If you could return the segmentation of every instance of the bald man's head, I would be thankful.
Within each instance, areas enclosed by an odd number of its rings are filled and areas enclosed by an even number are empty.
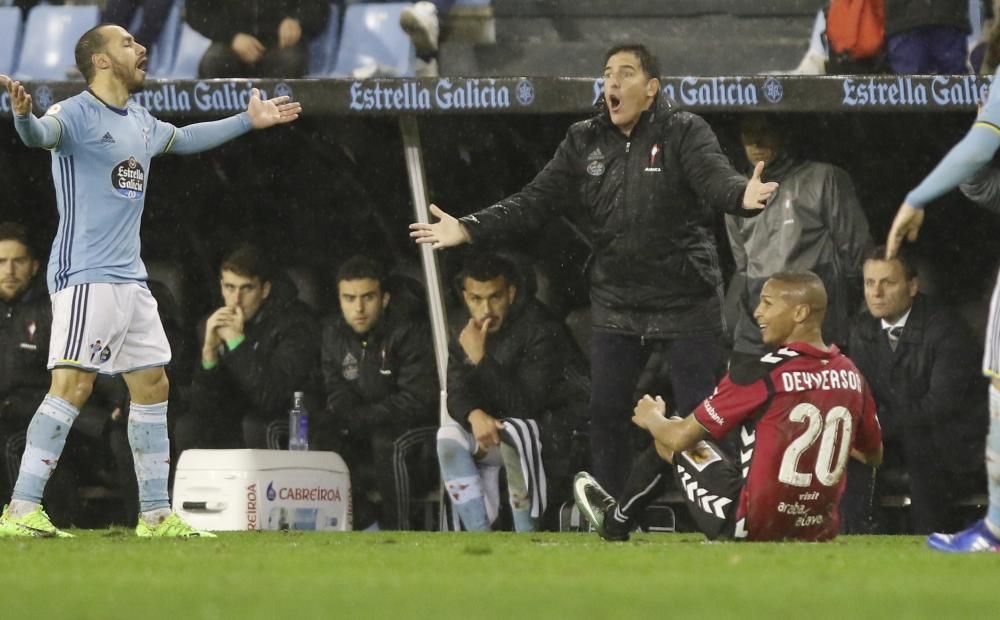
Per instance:
[[[824,284],[818,276],[811,272],[781,272],[768,279],[762,290],[759,304],[754,313],[754,317],[760,327],[764,344],[774,346],[796,340],[808,340],[817,335],[827,309],[827,296]]]

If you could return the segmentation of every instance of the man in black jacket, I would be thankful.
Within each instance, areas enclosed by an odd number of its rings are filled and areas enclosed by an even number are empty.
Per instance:
[[[452,322],[448,370],[448,411],[454,422],[443,425],[438,433],[438,459],[447,492],[466,531],[488,531],[498,508],[496,481],[501,466],[506,470],[510,505],[516,531],[535,531],[551,499],[568,490],[570,443],[573,431],[581,425],[587,393],[573,373],[580,369],[567,333],[550,317],[539,303],[523,294],[515,268],[509,261],[491,254],[479,254],[469,261],[460,276],[466,311],[457,315]]]
[[[309,60],[308,47],[310,39],[316,36],[328,23],[330,2],[323,0],[187,0],[187,23],[212,41],[199,66],[199,78],[248,77],[296,78],[305,75]]]
[[[749,182],[730,165],[709,125],[697,115],[682,111],[660,91],[658,61],[641,44],[612,47],[605,58],[603,110],[596,116],[573,125],[549,164],[521,191],[488,208],[457,220],[432,204],[431,212],[441,220],[434,224],[411,224],[412,238],[439,248],[496,237],[522,238],[542,227],[548,220],[563,215],[578,221],[590,234],[593,249],[590,270],[593,332],[591,342],[591,453],[595,477],[615,496],[622,490],[630,459],[626,438],[637,380],[654,343],[662,349],[671,370],[674,403],[684,416],[713,391],[722,359],[716,342],[722,331],[722,281],[713,234],[714,209],[743,216],[755,215],[777,189],[777,183],[762,183],[763,163],[758,163]]]
[[[351,472],[355,525],[363,528],[376,517],[367,500],[367,491],[377,489],[382,500],[377,520],[379,529],[408,529],[411,481],[418,488],[430,488],[436,479],[432,451],[421,451],[432,442],[437,429],[438,384],[432,345],[427,326],[391,306],[385,272],[378,263],[368,257],[356,256],[347,260],[338,270],[337,283],[341,313],[327,318],[323,325],[321,355],[327,408],[317,419],[316,434],[318,448],[337,451],[345,460]]]
[[[175,430],[178,453],[188,448],[276,448],[278,430],[285,425],[294,391],[314,392],[314,372],[319,360],[319,328],[306,305],[295,297],[294,284],[272,276],[269,266],[256,248],[242,246],[229,255],[220,266],[220,284],[224,305],[208,316],[202,328],[203,340],[200,364],[196,368],[191,389],[190,413],[179,419]]]
[[[7,442],[14,437],[23,438],[23,433],[34,414],[37,404],[48,391],[50,379],[47,369],[48,341],[52,319],[51,306],[44,281],[35,277],[40,265],[30,248],[25,229],[18,224],[4,223],[0,225],[0,441],[4,454],[4,465],[0,482],[0,499],[5,501],[9,496],[10,456],[19,461],[23,446],[19,445],[12,450],[7,450]]]
[[[859,316],[851,338],[851,356],[872,387],[885,440],[885,463],[879,474],[906,474],[911,501],[910,520],[913,533],[921,534],[964,527],[965,523],[954,523],[953,499],[986,489],[982,460],[988,417],[986,381],[980,373],[980,349],[966,324],[952,311],[918,292],[918,276],[911,257],[904,251],[891,260],[885,260],[885,246],[870,250],[863,265],[866,312]],[[871,494],[866,487],[872,478],[870,474],[852,476],[846,517],[853,521],[864,515]],[[885,487],[888,479],[880,476],[879,486]]]

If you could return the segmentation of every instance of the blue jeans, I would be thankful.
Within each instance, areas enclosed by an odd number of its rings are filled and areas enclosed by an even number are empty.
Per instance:
[[[948,27],[924,27],[905,31],[892,35],[888,38],[886,46],[888,63],[896,74],[938,74],[942,75],[963,74],[968,72],[966,64],[967,52],[967,34],[960,29]]]

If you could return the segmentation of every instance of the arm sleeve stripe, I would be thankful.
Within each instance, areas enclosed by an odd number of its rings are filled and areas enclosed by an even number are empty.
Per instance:
[[[173,144],[177,134],[177,130],[178,129],[174,128],[171,137],[166,146],[163,150],[161,154],[165,154],[169,151]]]
[[[1000,134],[1000,127],[994,124],[987,121],[980,120],[975,123],[975,126],[982,126],[991,129],[996,132]]]
[[[54,116],[47,116],[40,119],[43,123],[45,118],[51,118],[55,120],[59,128],[59,135],[55,142],[51,147],[45,147],[49,150],[54,150],[58,149],[61,144],[62,137],[65,131],[65,128],[62,122],[58,117]]]

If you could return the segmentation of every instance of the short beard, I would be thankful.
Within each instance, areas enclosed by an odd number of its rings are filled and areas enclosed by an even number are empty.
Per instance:
[[[142,89],[144,85],[145,77],[135,78],[137,69],[126,70],[123,66],[116,63],[113,67],[113,76],[125,85],[127,90],[130,94],[138,91]]]

